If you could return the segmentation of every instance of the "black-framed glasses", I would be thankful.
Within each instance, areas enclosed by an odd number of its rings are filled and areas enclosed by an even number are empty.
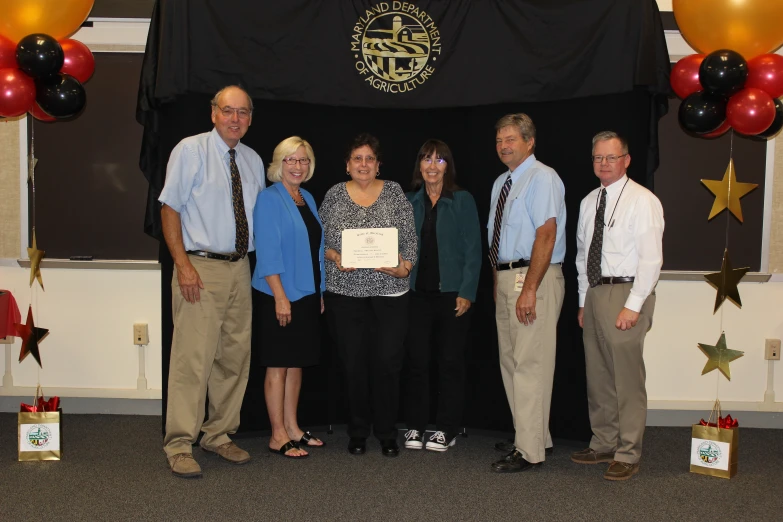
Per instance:
[[[434,159],[430,157],[426,157],[420,160],[430,166],[433,162],[439,165],[446,163],[446,160],[440,157],[438,157],[433,160]]]
[[[253,111],[245,108],[235,108],[227,106],[221,107],[218,105],[214,105],[221,113],[224,117],[228,118],[232,117],[236,113],[239,119],[248,119]]]
[[[287,158],[284,158],[282,161],[288,165],[291,166],[296,165],[297,161],[300,165],[305,166],[310,164],[310,158],[298,158],[291,157]]]
[[[612,164],[616,163],[619,159],[623,157],[628,155],[627,153],[620,155],[609,155],[605,156],[599,155],[595,155],[591,157],[593,163],[598,163],[598,164],[602,163],[605,158],[608,163]]]
[[[370,165],[374,164],[377,160],[378,159],[374,156],[368,155],[370,156],[364,156],[358,155],[350,158],[352,161],[358,164],[362,163],[363,161]]]

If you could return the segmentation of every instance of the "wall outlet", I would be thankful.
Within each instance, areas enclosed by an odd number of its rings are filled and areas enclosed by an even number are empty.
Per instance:
[[[147,323],[137,323],[133,325],[133,345],[149,345],[148,327]]]
[[[766,339],[765,344],[765,360],[780,360],[781,352],[781,339]]]

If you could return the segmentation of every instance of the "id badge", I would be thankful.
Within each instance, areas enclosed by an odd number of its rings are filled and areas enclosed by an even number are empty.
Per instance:
[[[521,292],[521,291],[523,287],[526,275],[525,273],[517,273],[515,276],[515,284],[514,291],[517,292]]]

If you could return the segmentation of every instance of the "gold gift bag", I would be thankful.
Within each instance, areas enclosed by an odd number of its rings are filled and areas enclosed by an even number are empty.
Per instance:
[[[18,461],[37,461],[60,460],[62,455],[61,440],[61,425],[62,409],[56,411],[24,411],[18,413]],[[39,397],[42,393],[39,385],[33,405],[37,406]]]
[[[731,478],[736,474],[738,466],[738,428],[724,428],[694,424],[692,428],[692,437],[690,467],[690,472],[724,478]],[[719,424],[721,414],[720,403],[717,399],[709,419],[708,424],[715,418],[715,424]]]

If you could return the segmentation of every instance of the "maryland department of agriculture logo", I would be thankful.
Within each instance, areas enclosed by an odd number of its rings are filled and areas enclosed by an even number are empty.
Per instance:
[[[30,427],[27,432],[26,435],[27,440],[30,445],[37,448],[44,448],[50,443],[52,436],[51,430],[44,425],[37,424]]]
[[[713,467],[718,463],[721,457],[721,451],[718,445],[711,441],[704,441],[699,445],[697,449],[700,460],[704,463],[705,466]]]
[[[441,52],[440,34],[434,22],[426,12],[409,2],[381,2],[366,10],[364,16],[360,16],[353,29],[351,48],[354,55],[356,69],[374,89],[395,94],[411,91],[424,83],[435,71],[434,65]]]

